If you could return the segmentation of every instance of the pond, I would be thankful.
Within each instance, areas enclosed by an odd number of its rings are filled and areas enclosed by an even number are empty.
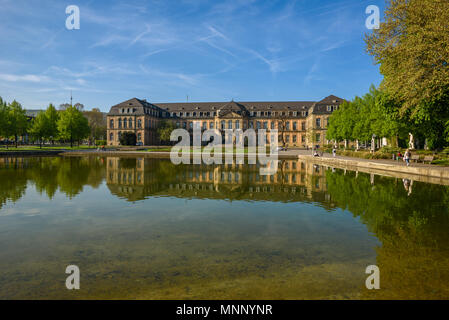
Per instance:
[[[449,299],[449,187],[358,172],[346,171],[295,160],[280,161],[278,173],[272,176],[261,176],[256,165],[174,165],[168,160],[140,157],[36,157],[0,159],[0,299]],[[67,265],[78,265],[81,275],[80,290],[68,290],[65,286]],[[368,290],[365,285],[366,267],[377,264],[380,271],[380,290]]]

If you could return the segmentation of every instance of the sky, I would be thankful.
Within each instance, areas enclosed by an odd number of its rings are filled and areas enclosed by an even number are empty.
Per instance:
[[[111,106],[134,97],[153,102],[234,101],[318,101],[331,94],[350,100],[367,92],[371,84],[379,85],[382,79],[378,67],[365,51],[364,35],[371,32],[364,24],[368,16],[365,12],[368,5],[377,5],[383,11],[384,0],[310,0],[282,1],[232,0],[226,1],[208,0],[156,0],[152,1],[134,0],[88,0],[84,1],[38,0],[0,0],[0,97],[9,102],[15,99],[28,109],[44,109],[51,103],[57,105],[68,102],[72,91],[74,103],[80,101],[88,110],[95,108],[108,112]],[[66,29],[66,8],[70,5],[77,5],[80,11],[80,29]]]

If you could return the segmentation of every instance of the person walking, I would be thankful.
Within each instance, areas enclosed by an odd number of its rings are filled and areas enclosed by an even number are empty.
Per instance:
[[[407,166],[411,165],[410,164],[411,153],[409,149],[407,149],[404,155],[404,161],[405,161]]]
[[[333,148],[332,152],[334,159],[336,156],[336,148]]]

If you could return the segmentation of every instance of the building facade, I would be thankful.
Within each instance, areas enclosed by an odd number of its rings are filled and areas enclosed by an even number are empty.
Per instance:
[[[161,121],[171,121],[175,127],[192,131],[195,125],[203,130],[210,129],[253,129],[257,130],[262,129],[267,130],[267,142],[270,142],[270,130],[277,129],[279,143],[288,147],[310,148],[317,145],[321,146],[330,142],[326,140],[326,129],[329,117],[333,111],[337,110],[344,100],[332,95],[318,102],[308,101],[276,102],[231,102],[152,103],[135,98],[126,101],[111,107],[110,111],[107,116],[107,144],[113,146],[121,145],[119,141],[122,133],[131,131],[135,133],[139,145],[160,145],[157,135],[157,129]]]

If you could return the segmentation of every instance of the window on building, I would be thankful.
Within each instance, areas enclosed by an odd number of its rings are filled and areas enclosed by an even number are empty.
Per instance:
[[[114,134],[112,133],[110,133],[110,141],[113,141],[114,139]]]
[[[295,135],[292,136],[293,142],[294,143],[298,142],[297,141],[297,136]]]
[[[316,134],[316,142],[320,142],[321,140],[321,136],[318,132],[318,134]]]
[[[271,121],[271,128],[272,130],[275,129],[275,122],[273,121]]]
[[[261,124],[260,121],[257,121],[256,124],[256,128],[259,129],[261,128]]]
[[[133,127],[133,123],[131,118],[129,118],[129,128],[132,128]]]
[[[301,138],[301,142],[305,143],[306,142],[306,138],[305,135],[302,135]]]
[[[189,122],[189,129],[193,129],[193,122]]]
[[[229,120],[228,123],[228,129],[232,129],[233,127],[232,120]]]
[[[112,118],[110,121],[110,128],[113,129],[114,127],[114,121]]]
[[[225,122],[223,119],[221,122],[221,127],[220,125],[221,130],[224,130],[225,128]]]
[[[214,122],[210,122],[209,127],[210,129],[214,129]]]
[[[267,121],[264,121],[263,124],[263,129],[267,129],[268,128],[268,124]]]
[[[321,127],[321,118],[316,118],[316,127],[319,128]]]
[[[125,118],[123,122],[123,127],[126,128],[127,128],[127,119]]]
[[[137,123],[137,127],[140,128],[142,127],[141,120],[142,119],[138,119]]]
[[[296,131],[297,129],[297,123],[295,120],[293,123],[293,130]]]
[[[187,127],[187,122],[183,122],[183,128],[186,129]]]
[[[301,125],[301,130],[304,131],[306,130],[306,122],[302,122]]]
[[[286,135],[285,139],[286,137],[286,141],[287,143],[290,142],[290,135]]]
[[[240,129],[240,121],[238,120],[236,120],[235,124],[235,128],[238,129]]]
[[[288,120],[286,123],[286,130],[290,130],[290,123]]]
[[[202,125],[203,130],[206,130],[207,128],[207,122],[203,122]]]
[[[137,138],[137,139],[140,143],[142,137],[141,133],[138,133]]]
[[[249,128],[252,129],[254,128],[254,125],[252,121],[249,121]]]

